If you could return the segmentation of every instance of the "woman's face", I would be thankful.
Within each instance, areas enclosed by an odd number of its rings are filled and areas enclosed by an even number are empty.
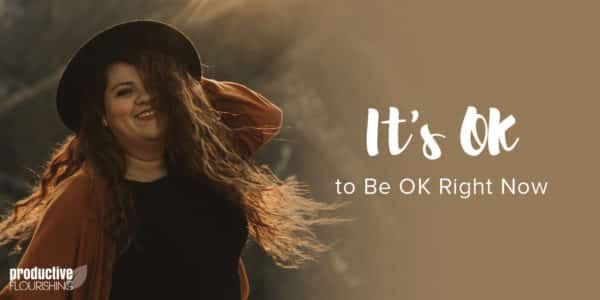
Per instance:
[[[153,141],[161,141],[166,130],[167,119],[165,115],[154,110],[153,103],[155,103],[146,89],[136,67],[127,63],[117,62],[108,66],[107,71],[107,83],[104,95],[105,115],[106,122],[104,125],[108,127],[121,143],[125,143],[127,145]]]

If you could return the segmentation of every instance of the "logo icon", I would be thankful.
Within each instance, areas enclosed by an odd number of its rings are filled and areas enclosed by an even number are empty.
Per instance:
[[[73,290],[83,285],[87,277],[87,265],[83,265],[76,268],[73,273],[73,279],[71,280],[67,280],[66,282],[65,289],[69,290]]]

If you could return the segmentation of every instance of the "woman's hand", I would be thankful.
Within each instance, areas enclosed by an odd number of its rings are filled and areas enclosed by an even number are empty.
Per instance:
[[[237,132],[236,137],[236,145],[240,147],[242,154],[251,156],[263,145],[269,142],[273,137],[279,133],[283,120],[283,114],[280,108],[275,105],[262,95],[241,84],[228,81],[219,81],[207,78],[202,78],[201,83],[213,106],[217,110],[223,112],[222,119],[225,124],[233,130]]]

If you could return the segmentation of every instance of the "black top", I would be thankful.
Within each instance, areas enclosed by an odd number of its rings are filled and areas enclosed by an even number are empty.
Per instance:
[[[241,208],[227,200],[208,183],[194,182],[188,179],[170,175],[149,183],[127,181],[131,188],[139,222],[134,235],[134,242],[116,262],[114,270],[110,299],[240,299],[240,280],[238,272],[238,261],[244,244],[248,235],[246,220]]]

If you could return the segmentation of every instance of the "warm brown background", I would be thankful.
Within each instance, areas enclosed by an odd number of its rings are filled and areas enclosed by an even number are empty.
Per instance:
[[[312,72],[326,74],[330,88],[337,97],[333,125],[341,128],[342,146],[337,140],[324,146],[330,160],[337,160],[341,168],[321,180],[331,182],[336,176],[357,178],[375,176],[395,182],[402,176],[458,176],[463,178],[512,177],[550,181],[548,196],[524,197],[496,196],[464,200],[454,197],[355,197],[356,216],[361,220],[352,226],[343,244],[341,254],[352,262],[348,265],[355,288],[339,293],[351,299],[599,299],[600,253],[597,185],[598,149],[597,117],[600,74],[597,5],[582,1],[367,1],[350,5],[324,4],[308,40],[318,40],[322,43],[309,59]],[[385,154],[375,159],[367,157],[364,143],[367,106],[378,107],[385,117],[388,105],[395,105],[407,112],[417,108],[433,130],[437,129],[445,134],[442,159],[430,163],[420,155],[420,144],[413,143],[410,152],[394,159]],[[469,158],[458,148],[459,126],[468,104],[473,104],[485,112],[489,106],[499,107],[504,116],[512,113],[518,121],[511,134],[522,138],[516,150],[496,157]],[[314,157],[315,176],[320,176],[319,157]],[[387,151],[384,139],[382,152]]]
[[[314,196],[324,201],[347,199],[353,203],[342,213],[355,217],[357,221],[321,232],[325,240],[336,242],[335,249],[319,261],[291,271],[277,269],[253,246],[245,254],[251,281],[253,299],[442,299],[446,300],[513,299],[599,299],[600,244],[597,232],[600,224],[596,177],[598,143],[596,110],[599,106],[600,53],[598,7],[593,1],[256,1],[106,1],[101,4],[89,1],[31,2],[21,12],[17,1],[6,0],[3,7],[17,7],[18,30],[4,19],[1,79],[18,74],[23,81],[3,81],[0,137],[5,143],[1,168],[22,175],[25,167],[35,168],[54,142],[60,140],[65,131],[42,132],[60,126],[57,120],[40,119],[52,110],[53,83],[59,68],[70,52],[100,28],[134,17],[154,17],[177,24],[194,38],[209,69],[208,74],[219,79],[238,80],[255,87],[284,108],[286,126],[280,137],[262,151],[260,158],[271,163],[280,175],[296,174],[312,185]],[[368,176],[396,183],[400,178],[416,176],[478,178],[516,177],[527,180],[549,180],[547,196],[523,197],[497,196],[462,199],[455,197],[403,197],[398,194],[383,197],[335,196],[335,178],[359,181]],[[388,105],[398,106],[404,113],[417,108],[432,130],[448,136],[442,142],[443,158],[429,162],[421,155],[418,135],[405,154],[392,158],[388,156],[383,132],[379,158],[369,158],[364,147],[367,107],[377,107],[385,118]],[[459,147],[459,127],[468,104],[486,112],[489,106],[498,107],[504,116],[512,114],[518,119],[508,138],[521,137],[516,150],[496,157],[467,157]],[[18,92],[31,84],[35,101],[26,102]],[[7,99],[21,101],[6,109]]]

